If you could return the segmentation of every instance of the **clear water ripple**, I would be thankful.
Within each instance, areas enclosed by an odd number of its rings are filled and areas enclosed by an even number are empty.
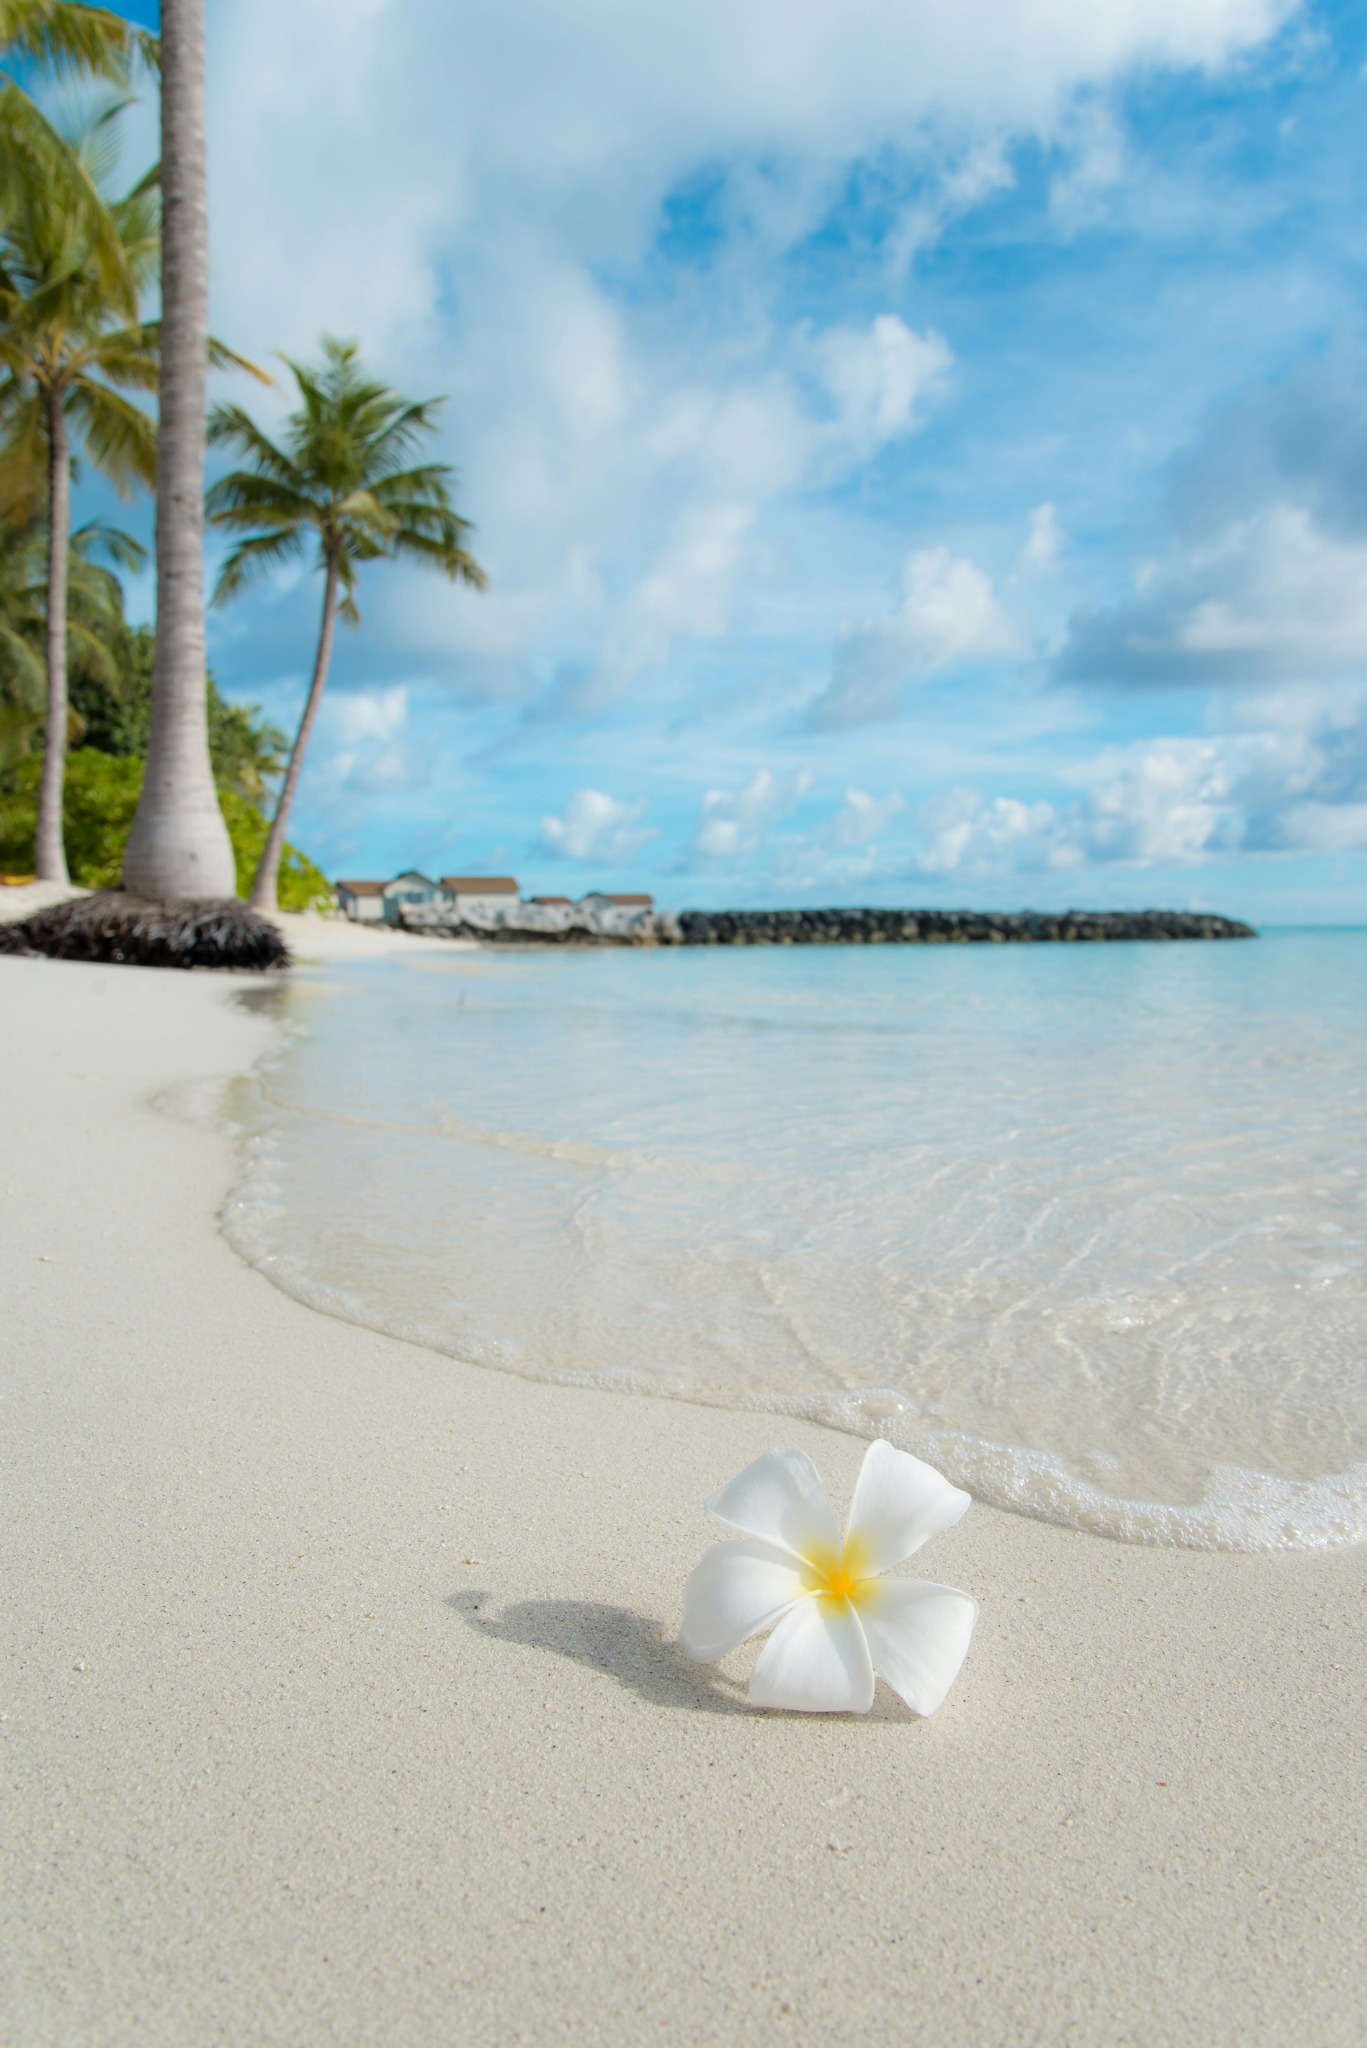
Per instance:
[[[275,1281],[317,1306],[469,1360],[538,1377],[795,1414],[913,1447],[988,1501],[1128,1540],[1248,1549],[1320,1546],[1367,1539],[1367,933],[1278,933],[1241,945],[819,949],[470,956],[338,968],[290,992],[295,1035],[234,1111],[246,1131],[244,1177],[224,1212],[229,1237]]]

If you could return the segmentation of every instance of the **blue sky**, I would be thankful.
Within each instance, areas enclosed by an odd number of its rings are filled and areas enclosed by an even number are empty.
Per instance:
[[[357,337],[375,368],[411,394],[449,393],[441,439],[492,585],[483,596],[380,564],[362,580],[363,629],[343,636],[291,833],[334,874],[507,869],[544,892],[644,885],[669,902],[1179,903],[1280,920],[1360,921],[1367,912],[1367,75],[1361,11],[1268,0],[635,0],[210,0],[214,326],[246,354],[309,353],[324,330]],[[222,686],[292,728],[311,661],[320,579],[302,571],[213,616],[212,659]],[[238,391],[271,424],[284,402]]]

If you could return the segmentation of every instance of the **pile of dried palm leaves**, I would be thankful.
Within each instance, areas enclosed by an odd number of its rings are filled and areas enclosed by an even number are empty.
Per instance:
[[[288,967],[289,953],[279,929],[240,900],[190,900],[168,904],[142,900],[119,891],[103,891],[40,910],[20,922],[0,926],[0,953],[39,955],[80,961],[137,964],[148,966],[262,971]]]

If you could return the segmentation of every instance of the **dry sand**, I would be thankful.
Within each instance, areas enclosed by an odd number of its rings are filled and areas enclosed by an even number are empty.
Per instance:
[[[242,1072],[269,1044],[269,1018],[244,1006],[260,982],[0,958],[0,1592],[0,2040],[17,2048],[224,2044],[809,2043],[1325,2047],[1367,2036],[1363,1739],[1367,1555],[1219,1556],[1125,1548],[979,1508],[925,1556],[926,1573],[969,1588],[984,1604],[975,1650],[940,1716],[918,1724],[885,1694],[868,1721],[759,1716],[729,1676],[690,1667],[674,1645],[680,1583],[709,1539],[703,1495],[776,1440],[803,1444],[843,1495],[862,1446],[812,1426],[531,1383],[469,1368],[313,1313],[240,1264],[214,1229],[234,1158],[219,1133],[152,1107],[202,1077]]]

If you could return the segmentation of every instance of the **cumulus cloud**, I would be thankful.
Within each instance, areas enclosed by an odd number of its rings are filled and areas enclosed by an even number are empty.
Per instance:
[[[1278,679],[1319,681],[1360,674],[1367,665],[1367,367],[1343,351],[1302,367],[1279,387],[1254,391],[1223,413],[1176,469],[1170,499],[1171,543],[1160,558],[1140,564],[1132,594],[1118,604],[1077,614],[1055,665],[1063,680],[1105,684],[1250,685]]]
[[[878,315],[867,330],[835,326],[820,336],[815,349],[823,378],[836,404],[836,431],[846,453],[867,454],[913,429],[924,401],[942,390],[953,359],[949,346],[937,332],[916,333],[894,314]]]
[[[1020,635],[999,604],[990,576],[975,564],[940,546],[910,552],[902,569],[900,602],[891,616],[847,632],[839,646],[831,681],[809,709],[809,723],[818,728],[852,726],[897,716],[906,684],[973,660],[1016,652]]]
[[[732,864],[755,853],[769,827],[791,811],[811,786],[812,777],[806,772],[779,777],[767,769],[759,769],[736,791],[709,790],[703,794],[693,852],[700,861],[722,865]]]
[[[909,151],[929,166],[945,219],[1010,182],[1011,138],[1082,134],[1070,108],[1138,66],[1219,66],[1262,43],[1292,11],[1293,0],[1153,0],[1107,8],[1077,0],[627,0],[510,0],[472,13],[429,0],[226,0],[213,11],[210,76],[217,324],[250,353],[312,350],[320,328],[361,335],[375,365],[406,388],[450,391],[449,442],[493,587],[485,598],[427,590],[405,571],[374,620],[399,658],[419,660],[469,696],[537,695],[558,670],[583,677],[590,704],[609,700],[697,638],[745,629],[735,603],[746,542],[787,495],[849,468],[914,428],[945,383],[950,344],[886,311],[811,336],[783,320],[783,253],[810,234],[836,201],[851,163]],[[703,168],[724,187],[720,281],[694,290],[648,269],[668,201]]]
[[[920,813],[919,865],[938,875],[1063,871],[1092,863],[1197,864],[1218,855],[1342,851],[1367,847],[1367,691],[1296,693],[1250,701],[1239,708],[1244,728],[1211,735],[1160,737],[1108,749],[1076,774],[1083,793],[1068,805],[957,791],[933,801]]]
[[[1176,547],[1166,561],[1144,569],[1135,596],[1114,608],[1078,615],[1056,667],[1060,678],[1072,681],[1141,684],[1241,684],[1282,677],[1328,678],[1358,672],[1367,662],[1367,540],[1343,540],[1324,530],[1309,507],[1278,502],[1230,525],[1212,541],[1190,548]]]
[[[846,789],[844,804],[818,829],[817,836],[821,842],[835,848],[850,849],[869,847],[882,837],[894,820],[906,810],[905,800],[899,791],[893,790],[880,799],[855,787]]]
[[[786,835],[775,847],[769,866],[770,885],[800,896],[819,889],[843,893],[860,887],[897,865],[884,855],[883,844],[890,829],[907,808],[901,793],[894,790],[879,798],[854,786],[846,789],[843,803],[807,833]]]
[[[430,778],[430,764],[419,749],[412,747],[407,732],[410,706],[408,688],[400,684],[388,688],[339,693],[325,699],[321,719],[319,758],[309,760],[317,800],[345,792],[368,795],[389,793],[422,787]]]
[[[548,815],[541,820],[540,840],[543,850],[559,858],[610,867],[622,865],[632,860],[654,833],[640,825],[647,807],[646,801],[626,802],[591,788],[582,788],[573,794],[562,816]]]

